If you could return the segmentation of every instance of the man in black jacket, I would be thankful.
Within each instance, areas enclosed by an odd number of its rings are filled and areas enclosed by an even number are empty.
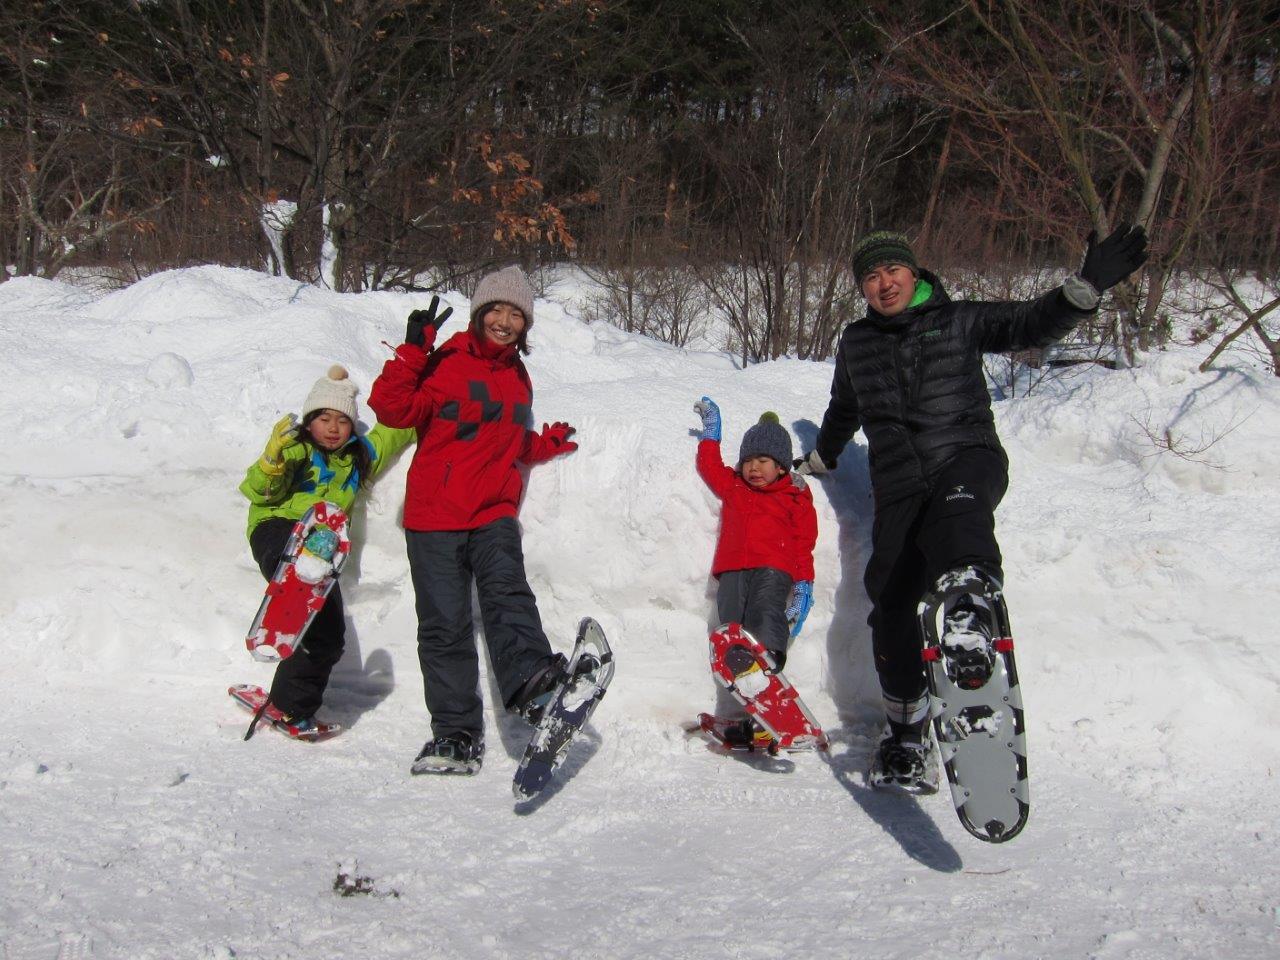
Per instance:
[[[852,264],[868,306],[866,317],[847,325],[839,342],[830,399],[813,452],[795,462],[801,473],[828,472],[858,428],[866,434],[875,507],[870,558],[864,580],[872,605],[869,623],[888,724],[872,764],[870,783],[921,792],[937,790],[937,764],[927,730],[927,696],[917,619],[917,602],[944,577],[969,567],[998,586],[1002,578],[1000,551],[994,533],[994,512],[1008,485],[1007,458],[996,433],[982,362],[982,355],[1054,344],[1097,309],[1101,294],[1136,270],[1146,259],[1144,230],[1124,226],[1099,243],[1091,233],[1081,272],[1036,300],[1023,302],[950,301],[936,275],[919,267],[905,235],[874,231],[856,245]],[[959,669],[981,684],[992,668],[990,616],[977,601],[950,611],[943,643],[953,640]]]

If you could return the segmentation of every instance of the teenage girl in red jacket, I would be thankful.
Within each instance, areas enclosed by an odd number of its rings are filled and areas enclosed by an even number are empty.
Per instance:
[[[410,315],[406,338],[373,386],[368,403],[384,424],[417,428],[419,440],[408,474],[404,523],[418,618],[418,652],[433,733],[411,767],[414,773],[476,773],[480,768],[484,747],[478,659],[471,613],[471,586],[476,585],[488,654],[506,707],[534,721],[563,672],[564,658],[551,652],[525,571],[517,513],[523,484],[517,463],[534,464],[576,449],[568,423],[545,424],[540,434],[529,429],[533,388],[520,354],[528,352],[527,335],[533,321],[533,292],[523,273],[514,266],[482,278],[474,294],[470,325],[430,353],[437,329],[453,310],[436,313],[438,301]]]

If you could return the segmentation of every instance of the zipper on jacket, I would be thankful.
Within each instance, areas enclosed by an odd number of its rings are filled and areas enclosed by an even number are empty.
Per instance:
[[[908,428],[908,400],[907,396],[908,382],[900,344],[894,343],[892,347],[895,368],[898,378],[897,393],[899,412],[904,429]]]
[[[894,344],[892,348],[895,368],[898,374],[898,396],[900,413],[903,429],[909,446],[917,462],[921,475],[925,476],[924,462],[917,447],[915,436],[910,426],[908,415],[908,390],[909,384],[906,378],[902,356],[898,344]],[[916,366],[919,367],[919,361],[923,354],[922,349],[917,352]]]
[[[909,396],[909,405],[915,405],[919,400],[919,394],[922,387],[925,358],[925,345],[922,337],[916,339],[916,355],[914,363],[914,375]]]

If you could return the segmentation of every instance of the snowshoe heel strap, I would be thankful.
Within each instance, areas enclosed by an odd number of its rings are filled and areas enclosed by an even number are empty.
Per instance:
[[[266,699],[253,715],[248,728],[243,736],[243,740],[247,741],[251,739],[255,733],[258,725],[265,712],[270,705],[270,700]]]

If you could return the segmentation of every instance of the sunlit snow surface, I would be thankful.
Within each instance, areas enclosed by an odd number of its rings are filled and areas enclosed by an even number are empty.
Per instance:
[[[1280,953],[1280,809],[1275,598],[1280,595],[1280,384],[1243,351],[1202,375],[1208,344],[1149,355],[1135,372],[1087,368],[995,407],[1012,474],[997,520],[1027,719],[1032,816],[1023,835],[998,848],[965,835],[944,793],[920,801],[869,793],[861,777],[880,725],[862,585],[871,514],[861,436],[829,477],[811,484],[820,521],[814,606],[786,671],[833,740],[831,764],[805,753],[765,766],[715,755],[680,728],[716,703],[705,639],[715,615],[710,569],[719,505],[694,473],[696,399],[710,395],[723,411],[726,460],[764,409],[777,411],[801,451],[810,449],[829,394],[832,365],[788,360],[742,369],[724,352],[673,348],[577,319],[586,284],[566,275],[537,302],[529,358],[536,422],[572,422],[579,451],[529,471],[521,521],[528,574],[554,647],[568,652],[579,617],[596,616],[615,647],[617,675],[588,728],[533,809],[515,811],[509,784],[527,729],[491,709],[483,771],[471,778],[410,777],[408,766],[430,733],[417,662],[414,603],[399,521],[409,454],[399,458],[352,517],[353,553],[341,577],[349,644],[320,713],[347,728],[327,744],[297,744],[266,729],[244,743],[245,716],[224,692],[232,682],[269,683],[273,667],[251,661],[243,642],[264,586],[245,539],[246,504],[236,488],[277,421],[335,361],[367,390],[424,294],[341,295],[248,271],[208,267],[158,274],[117,292],[25,278],[0,284],[0,409],[7,427],[0,634],[7,680],[0,745],[0,955],[12,958],[563,958],[733,957],[1268,958]],[[442,336],[462,327],[467,301],[449,293],[455,311]]]

